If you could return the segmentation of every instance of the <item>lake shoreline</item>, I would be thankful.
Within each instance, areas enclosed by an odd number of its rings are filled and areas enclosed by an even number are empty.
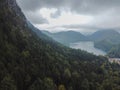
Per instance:
[[[92,53],[96,55],[103,55],[103,56],[107,54],[107,53],[102,50],[97,48],[94,46],[94,42],[92,41],[79,41],[81,42],[72,43],[71,42],[69,46],[72,48],[76,49],[80,49],[86,51],[90,53]]]

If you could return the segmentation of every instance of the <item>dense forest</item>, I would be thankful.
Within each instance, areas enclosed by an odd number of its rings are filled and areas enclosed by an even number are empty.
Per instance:
[[[113,63],[109,63],[106,57],[100,56],[96,56],[92,54],[88,53],[84,51],[71,49],[60,44],[43,34],[39,31],[40,35],[38,38],[38,36],[28,24],[28,22],[25,17],[22,13],[20,8],[17,5],[15,0],[0,0],[0,9],[1,7],[0,14],[0,90],[119,90],[120,88],[120,70],[119,72],[120,66],[117,64]]]
[[[120,58],[120,44],[118,45],[114,45],[110,50],[108,54],[110,57],[115,57]]]

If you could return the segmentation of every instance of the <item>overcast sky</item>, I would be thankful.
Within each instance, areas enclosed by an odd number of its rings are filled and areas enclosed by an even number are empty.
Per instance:
[[[120,28],[120,0],[17,0],[18,3],[28,20],[35,26],[42,30],[48,30],[54,32],[62,30],[74,30],[79,31],[83,33],[93,32],[97,30],[106,29],[114,29],[119,30]]]

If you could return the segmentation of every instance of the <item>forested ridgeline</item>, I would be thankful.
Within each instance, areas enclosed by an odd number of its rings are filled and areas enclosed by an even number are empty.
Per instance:
[[[0,90],[119,90],[120,88],[120,70],[119,72],[120,66],[116,64],[112,64],[107,61],[107,58],[100,56],[99,57],[84,51],[71,49],[64,46],[56,42],[51,39],[46,38],[50,38],[45,35],[41,33],[41,36],[38,37],[36,34],[29,26],[26,19],[22,13],[20,8],[17,5],[15,0],[0,0],[0,9],[1,7],[0,14]]]

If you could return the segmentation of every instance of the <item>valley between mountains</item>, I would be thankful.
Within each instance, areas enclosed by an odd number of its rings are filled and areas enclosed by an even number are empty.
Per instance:
[[[0,90],[120,90],[120,65],[116,63],[110,63],[107,57],[103,56],[98,56],[79,49],[73,49],[66,46],[60,43],[52,37],[49,36],[51,35],[46,35],[40,30],[39,30],[32,25],[26,18],[21,9],[16,2],[16,0],[0,0],[0,55]],[[109,38],[105,40],[100,40],[96,36],[97,40],[94,40],[93,38],[89,38],[95,41],[94,42],[98,43],[98,41],[105,41],[105,46],[109,45],[111,45],[106,43],[111,43],[112,46],[114,40],[115,47],[111,49],[111,47],[106,50],[110,50],[109,55],[112,57],[119,57],[119,44],[118,46],[119,39]],[[75,37],[77,36],[79,38],[76,40],[75,41],[72,37],[71,40],[65,40],[69,42],[74,42],[78,41],[80,36],[82,41],[83,40],[87,40],[86,36],[82,36],[71,34]],[[105,49],[102,47],[98,47],[103,49]],[[56,39],[61,39],[56,37]],[[116,36],[117,37],[120,35]],[[106,38],[109,36],[105,37]]]

